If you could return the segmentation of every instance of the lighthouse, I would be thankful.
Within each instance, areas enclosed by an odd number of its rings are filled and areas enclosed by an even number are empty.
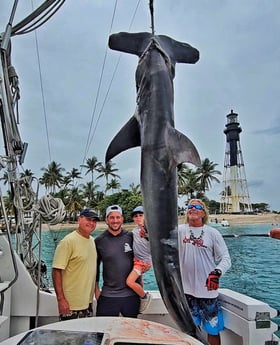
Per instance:
[[[243,159],[240,142],[240,134],[242,130],[238,121],[238,114],[231,111],[231,113],[227,115],[227,122],[225,126],[224,132],[226,136],[226,145],[224,162],[223,185],[223,189],[221,196],[220,209],[221,213],[230,213],[234,214],[247,213],[252,213],[252,207],[250,201],[245,172],[244,160]]]

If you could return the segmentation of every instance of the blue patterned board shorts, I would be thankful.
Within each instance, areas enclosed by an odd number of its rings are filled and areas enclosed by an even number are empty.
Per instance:
[[[211,299],[199,298],[194,297],[186,294],[186,298],[194,320],[196,325],[203,328],[207,334],[214,335],[218,335],[220,331],[224,330],[224,323],[221,305],[218,298]]]

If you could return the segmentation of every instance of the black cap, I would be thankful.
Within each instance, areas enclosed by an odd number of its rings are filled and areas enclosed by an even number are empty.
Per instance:
[[[89,208],[85,208],[87,209],[83,209],[80,213],[80,216],[83,216],[87,218],[93,218],[97,220],[97,221],[101,221],[100,220],[97,213],[96,213],[94,209]]]

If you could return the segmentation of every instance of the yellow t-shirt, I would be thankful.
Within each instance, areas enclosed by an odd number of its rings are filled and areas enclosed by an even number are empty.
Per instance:
[[[52,267],[63,270],[62,274],[64,295],[70,306],[70,310],[82,310],[87,308],[92,301],[96,278],[97,254],[94,239],[91,237],[88,239],[82,236],[75,231],[65,236],[59,243],[55,252]]]

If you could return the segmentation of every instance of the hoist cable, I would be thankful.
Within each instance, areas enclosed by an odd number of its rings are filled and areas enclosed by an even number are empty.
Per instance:
[[[93,141],[97,128],[100,119],[102,114],[111,89],[112,84],[116,74],[121,59],[121,55],[120,53],[116,64],[105,96],[102,104],[101,109],[98,115],[97,120],[94,127],[92,135],[91,136],[91,132],[93,124],[93,120],[95,113],[97,102],[98,95],[96,98],[93,114],[90,127],[86,145],[85,153],[83,159],[83,163],[84,163],[90,147]],[[130,31],[136,15],[139,5],[141,0],[138,0],[137,4],[132,17],[129,27],[128,31]],[[117,5],[117,1],[116,0],[115,4],[109,32],[111,32],[115,16],[116,9]],[[101,76],[102,74],[103,76],[103,70],[105,65],[105,61],[107,56],[108,48],[106,48],[106,51],[103,63],[102,72]],[[101,81],[100,79],[99,86],[101,85]],[[98,89],[98,94],[99,96],[99,91],[100,87]]]

